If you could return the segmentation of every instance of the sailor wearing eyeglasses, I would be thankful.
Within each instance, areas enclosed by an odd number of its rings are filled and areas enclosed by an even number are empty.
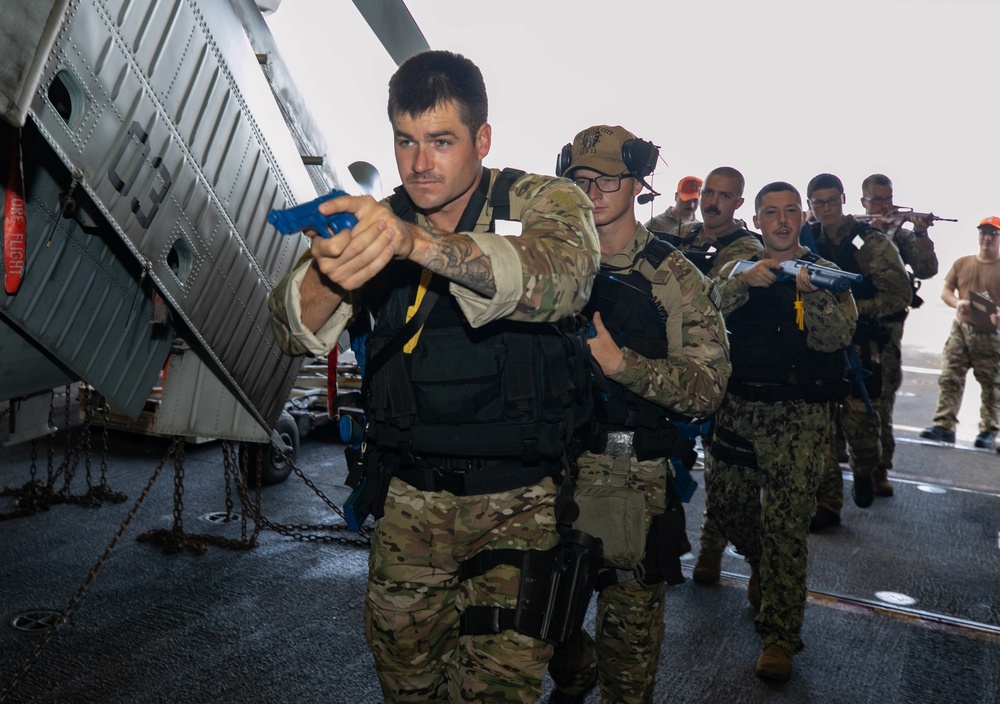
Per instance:
[[[863,281],[852,288],[859,315],[853,346],[862,367],[871,373],[864,382],[865,394],[858,383],[852,384],[850,394],[841,405],[841,422],[848,444],[850,465],[854,476],[852,492],[857,507],[866,508],[873,502],[875,482],[888,483],[881,464],[879,401],[885,387],[884,373],[897,349],[889,343],[890,333],[885,324],[886,320],[905,312],[912,296],[910,282],[899,253],[883,232],[844,213],[845,196],[842,181],[834,174],[822,173],[812,178],[807,187],[807,198],[817,221],[810,226],[820,256],[836,263],[842,269],[863,275]],[[817,509],[810,526],[813,532],[840,525],[843,500],[843,480],[834,445],[832,429],[825,459],[825,468],[817,495]]]
[[[584,441],[575,491],[581,519],[573,525],[604,539],[605,570],[599,575],[597,630],[594,638],[582,631],[577,639],[555,649],[549,670],[557,687],[550,702],[582,702],[599,679],[603,702],[651,702],[664,627],[665,585],[682,582],[679,557],[691,548],[684,533],[683,509],[675,492],[669,457],[684,453],[693,464],[693,442],[682,436],[668,414],[702,418],[713,412],[723,398],[731,368],[724,321],[711,295],[711,283],[678,250],[653,236],[636,218],[635,204],[657,162],[659,148],[619,126],[596,125],[581,131],[559,156],[556,174],[570,178],[590,198],[601,251],[601,268],[584,315],[590,315],[596,335],[588,341],[593,356],[607,379],[606,392],[595,394],[594,419]],[[625,517],[593,509],[609,494],[626,503],[637,528],[625,542],[597,532],[603,526],[623,524]]]

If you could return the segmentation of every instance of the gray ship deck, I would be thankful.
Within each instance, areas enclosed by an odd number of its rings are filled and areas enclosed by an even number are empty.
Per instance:
[[[686,583],[667,592],[667,636],[657,680],[656,701],[837,703],[1000,702],[1000,612],[996,584],[1000,569],[1000,457],[960,437],[958,448],[921,443],[916,434],[929,420],[936,393],[934,376],[908,373],[897,406],[896,495],[862,511],[847,500],[840,529],[810,538],[810,596],[803,635],[807,647],[796,658],[792,680],[780,686],[760,681],[752,670],[760,648],[745,595],[746,565],[735,555],[725,556],[723,581],[712,588]],[[265,529],[256,549],[239,552],[212,545],[206,554],[165,555],[158,547],[134,539],[142,531],[170,527],[172,519],[172,465],[168,465],[70,618],[8,694],[9,702],[372,702],[382,701],[364,638],[361,613],[366,567],[364,548],[331,542],[301,542]],[[13,615],[37,609],[62,610],[108,545],[168,447],[164,441],[111,432],[107,484],[130,495],[127,501],[95,508],[60,504],[36,515],[2,522],[0,576],[0,689],[10,681],[43,636],[9,626]],[[220,443],[186,447],[183,526],[190,532],[240,537],[238,525],[210,521],[210,513],[226,511]],[[330,524],[338,519],[294,474],[287,483],[264,489],[261,508],[269,519],[286,524]],[[304,439],[298,464],[336,503],[344,500],[342,448],[325,428]],[[0,449],[0,486],[22,485],[29,478],[30,446]],[[689,534],[695,544],[704,494],[699,488],[687,510]],[[98,473],[100,433],[94,433],[93,474]],[[42,442],[36,462],[43,477],[47,460]],[[10,498],[0,498],[0,512],[14,507]]]

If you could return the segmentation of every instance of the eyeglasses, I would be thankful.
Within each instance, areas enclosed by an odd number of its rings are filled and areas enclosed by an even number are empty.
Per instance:
[[[843,201],[843,196],[836,197],[823,200],[810,199],[810,204],[814,211],[823,207],[828,207],[832,208],[842,203]]]
[[[602,175],[594,178],[576,177],[572,178],[573,183],[581,189],[584,193],[588,193],[590,188],[591,183],[595,184],[599,191],[606,193],[617,192],[621,187],[621,182],[623,178],[632,178],[631,174],[620,174],[622,175],[612,176]]]
[[[867,197],[863,199],[873,205],[878,206],[884,205],[893,206],[893,196],[886,197]]]

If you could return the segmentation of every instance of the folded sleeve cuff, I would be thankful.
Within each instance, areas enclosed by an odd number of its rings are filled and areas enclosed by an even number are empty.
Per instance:
[[[300,287],[312,260],[295,271],[286,292],[285,302],[290,333],[311,355],[326,355],[336,346],[341,335],[351,318],[352,308],[348,300],[341,303],[328,320],[315,334],[302,324]]]
[[[450,292],[456,299],[466,318],[473,327],[479,327],[494,320],[504,318],[514,311],[523,294],[523,271],[521,261],[515,249],[516,237],[507,237],[484,233],[468,233],[491,262],[496,292],[492,298],[488,298],[460,284],[452,282],[450,286]]]

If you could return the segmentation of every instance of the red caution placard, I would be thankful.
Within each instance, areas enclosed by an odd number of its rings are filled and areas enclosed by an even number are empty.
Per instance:
[[[26,247],[26,218],[20,155],[19,131],[13,130],[9,175],[4,206],[4,286],[6,294],[12,295],[17,292],[21,283],[25,263]]]

